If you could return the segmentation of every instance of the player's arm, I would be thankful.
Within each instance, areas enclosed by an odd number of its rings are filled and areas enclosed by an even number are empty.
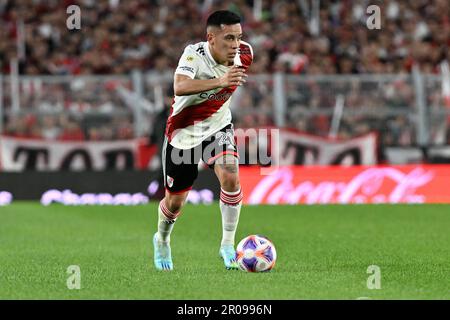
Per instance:
[[[233,86],[239,86],[245,83],[245,78],[248,76],[244,73],[244,69],[238,66],[232,68],[220,78],[208,79],[205,80],[195,79],[183,74],[175,74],[174,81],[174,92],[176,96],[190,95],[218,88],[223,88]]]

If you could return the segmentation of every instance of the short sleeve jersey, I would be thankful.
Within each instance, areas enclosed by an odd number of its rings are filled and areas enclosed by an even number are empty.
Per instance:
[[[173,146],[179,149],[189,149],[195,147],[212,134],[231,123],[232,118],[230,108],[229,108],[232,95],[238,86],[223,88],[218,88],[203,92],[190,95],[174,97],[166,127],[166,135],[169,143]],[[192,79],[209,79],[218,78],[222,76],[228,71],[230,67],[217,63],[212,56],[210,51],[208,42],[201,42],[186,47],[179,61],[175,74],[180,74],[188,76]],[[239,50],[234,59],[234,65],[242,66],[247,71],[253,60],[253,51],[251,47],[248,43],[241,41]]]

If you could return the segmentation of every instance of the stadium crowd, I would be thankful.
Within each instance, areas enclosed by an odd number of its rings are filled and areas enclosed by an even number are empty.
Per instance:
[[[257,53],[252,69],[253,73],[265,73],[280,70],[296,74],[377,73],[397,73],[410,71],[412,64],[417,62],[425,72],[437,72],[438,62],[449,58],[450,30],[450,4],[448,0],[380,1],[381,19],[381,30],[369,30],[366,24],[368,16],[365,11],[369,4],[377,4],[377,1],[342,1],[322,0],[320,14],[320,33],[316,35],[310,31],[297,1],[264,1],[260,20],[254,17],[252,1],[188,1],[178,0],[160,1],[132,0],[128,1],[110,0],[92,1],[25,0],[15,1],[8,0],[0,2],[0,27],[7,32],[0,33],[0,62],[3,73],[8,73],[10,59],[17,56],[17,37],[22,36],[25,43],[25,55],[21,64],[21,74],[94,74],[129,73],[132,69],[151,70],[158,64],[163,68],[174,68],[184,47],[189,43],[205,40],[204,20],[208,13],[216,9],[227,8],[237,12],[243,17],[244,39],[251,43]],[[81,7],[81,30],[68,30],[66,24],[67,15],[66,8],[73,3]],[[17,21],[24,21],[24,34],[20,36]]]
[[[172,74],[185,45],[205,40],[204,20],[210,12],[220,9],[229,9],[241,15],[243,19],[244,40],[252,44],[255,53],[255,60],[250,70],[253,74],[269,74],[279,71],[294,75],[375,74],[409,74],[413,65],[417,65],[423,73],[437,74],[439,65],[444,60],[450,61],[450,2],[446,0],[423,0],[411,1],[389,0],[382,1],[322,0],[319,15],[318,33],[311,29],[300,1],[285,1],[263,0],[260,14],[255,16],[254,3],[250,0],[227,1],[141,0],[99,0],[60,1],[54,0],[8,0],[0,2],[0,48],[0,70],[4,75],[10,72],[10,62],[14,57],[19,60],[20,74],[33,75],[49,74],[56,75],[127,74],[136,69],[149,74]],[[311,96],[307,98],[288,97],[290,111],[288,125],[317,134],[324,134],[329,118],[310,121],[299,110],[313,108],[314,104],[324,102]],[[245,115],[236,119],[239,125],[273,125],[273,111],[268,103],[270,99],[267,95],[271,90],[247,96]],[[381,9],[381,30],[369,30],[366,24],[368,16],[366,9],[369,4],[378,4]],[[74,3],[81,8],[81,30],[68,30],[66,8]],[[372,129],[370,122],[357,126],[344,126],[343,137],[360,133]],[[406,106],[411,105],[412,87],[408,84],[396,94],[407,100]],[[410,143],[414,133],[396,133],[393,143]],[[408,122],[407,118],[398,117],[389,122],[392,127],[403,126]],[[353,103],[361,103],[362,97],[353,92]],[[10,134],[14,134],[15,126],[9,121]],[[59,125],[66,125],[72,121],[55,121]],[[83,138],[91,137],[85,130]],[[170,85],[166,96],[171,95]],[[33,126],[27,126],[29,134]]]

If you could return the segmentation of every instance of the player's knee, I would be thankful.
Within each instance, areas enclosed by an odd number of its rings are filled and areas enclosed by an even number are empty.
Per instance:
[[[180,211],[184,203],[184,199],[183,199],[179,197],[166,197],[166,205],[169,211],[172,212],[176,212]]]
[[[225,172],[222,176],[221,186],[223,190],[227,191],[232,192],[239,190],[240,186],[239,174],[235,173],[229,173]]]

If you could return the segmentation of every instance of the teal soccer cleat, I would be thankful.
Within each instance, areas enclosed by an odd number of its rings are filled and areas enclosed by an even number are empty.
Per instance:
[[[220,247],[219,254],[222,258],[224,262],[225,266],[227,270],[238,270],[238,265],[236,259],[236,252],[233,246],[231,245],[224,245]]]
[[[153,238],[154,254],[154,262],[156,269],[164,271],[168,271],[173,270],[173,264],[171,256],[171,250],[170,245],[171,244],[158,241],[157,237],[157,233],[156,232]]]

